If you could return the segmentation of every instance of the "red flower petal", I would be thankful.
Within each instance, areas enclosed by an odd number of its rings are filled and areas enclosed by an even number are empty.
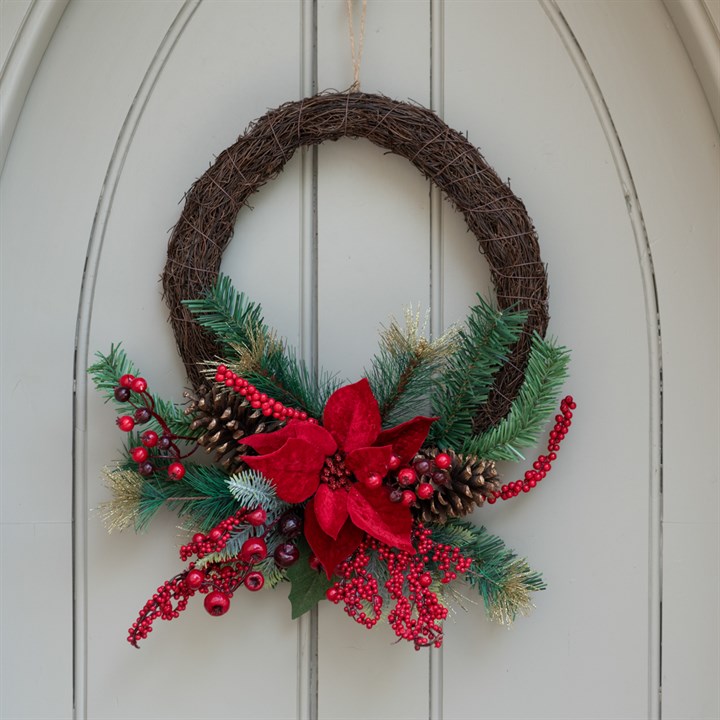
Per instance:
[[[315,513],[318,523],[324,532],[333,538],[337,538],[338,534],[348,517],[347,502],[348,491],[344,488],[334,490],[330,489],[328,485],[323,483],[319,487],[313,499]]]
[[[342,450],[347,453],[362,447],[373,445],[381,428],[381,419],[378,405],[366,378],[356,383],[342,387],[332,394],[325,407],[323,415],[323,425],[333,436]]]
[[[336,539],[326,534],[319,525],[314,508],[314,498],[305,507],[304,526],[305,536],[312,550],[325,570],[328,578],[332,576],[337,565],[350,556],[358,547],[364,536],[364,532],[353,525],[349,520],[345,522]]]
[[[345,461],[346,467],[354,474],[358,481],[363,481],[370,474],[378,474],[382,479],[387,473],[388,465],[392,452],[392,448],[389,444],[383,447],[375,447],[361,448],[353,451],[346,456]]]
[[[414,554],[415,550],[411,542],[412,517],[409,508],[400,503],[394,503],[390,501],[386,487],[371,489],[357,483],[351,489],[348,496],[348,509],[350,517],[353,523],[373,537],[388,545]]]
[[[418,416],[390,429],[380,432],[375,443],[377,445],[392,445],[393,453],[400,458],[403,464],[409,463],[421,448],[426,438],[432,423],[439,418]]]
[[[310,444],[319,448],[326,456],[335,453],[337,446],[332,436],[327,430],[316,424],[303,421],[291,421],[288,425],[276,431],[268,433],[258,433],[247,438],[242,438],[240,442],[247,445],[260,454],[268,454],[277,450],[290,438],[298,438],[306,441]]]
[[[281,448],[270,454],[257,456],[242,456],[242,460],[250,467],[261,472],[267,478],[273,482],[276,487],[278,497],[289,503],[301,503],[314,493],[319,483],[319,474],[324,464],[325,456],[321,450],[305,441],[297,438],[289,438]]]

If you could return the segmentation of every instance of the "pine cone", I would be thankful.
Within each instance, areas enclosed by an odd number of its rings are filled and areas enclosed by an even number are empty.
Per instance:
[[[483,460],[473,456],[461,455],[449,450],[444,452],[452,458],[452,464],[445,472],[447,478],[443,484],[425,477],[421,481],[434,482],[435,492],[429,499],[418,499],[413,509],[416,519],[426,523],[444,523],[450,518],[462,517],[473,511],[476,506],[482,506],[486,498],[501,488],[494,461]],[[431,466],[431,474],[437,471],[433,463],[435,456],[441,452],[436,448],[423,448],[413,461],[413,465],[420,460],[427,460]]]
[[[210,386],[202,385],[197,392],[185,392],[184,396],[191,400],[184,414],[195,416],[190,429],[204,428],[204,432],[198,439],[198,443],[209,453],[215,452],[217,462],[231,474],[240,470],[243,464],[240,457],[248,453],[248,447],[240,442],[244,437],[261,432],[269,432],[277,429],[283,425],[282,421],[265,417],[259,409],[253,409],[246,398],[223,385],[216,383]]]

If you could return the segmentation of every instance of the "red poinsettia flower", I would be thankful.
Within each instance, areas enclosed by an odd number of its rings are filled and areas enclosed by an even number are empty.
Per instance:
[[[292,421],[280,430],[243,439],[259,455],[242,457],[248,466],[261,472],[274,483],[278,497],[287,502],[296,504],[306,501],[304,531],[308,543],[330,578],[336,566],[354,552],[366,533],[390,546],[413,552],[411,541],[412,517],[408,506],[390,501],[388,488],[381,483],[394,455],[401,464],[408,464],[422,446],[434,418],[420,416],[382,432],[379,407],[367,380],[340,388],[329,398],[323,413],[322,425],[305,421]]]

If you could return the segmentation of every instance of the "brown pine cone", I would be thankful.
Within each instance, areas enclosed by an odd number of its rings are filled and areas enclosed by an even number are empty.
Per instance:
[[[265,417],[259,409],[253,409],[245,397],[218,383],[203,385],[195,392],[185,391],[184,395],[191,401],[184,413],[194,417],[190,429],[204,428],[203,432],[198,439],[198,443],[209,453],[215,452],[217,462],[231,474],[240,470],[243,464],[239,457],[248,453],[248,446],[241,443],[242,438],[261,432],[269,432],[277,429],[283,425],[282,421]]]
[[[482,506],[486,498],[501,488],[494,461],[483,460],[474,456],[461,455],[449,450],[442,452],[451,458],[451,466],[445,469],[438,468],[435,464],[435,458],[441,451],[436,448],[425,448],[413,459],[413,464],[417,471],[417,463],[424,460],[431,466],[427,473],[423,473],[420,482],[431,482],[436,490],[431,497],[426,499],[419,498],[413,509],[416,519],[426,523],[444,523],[450,518],[462,517],[473,511],[476,506]]]

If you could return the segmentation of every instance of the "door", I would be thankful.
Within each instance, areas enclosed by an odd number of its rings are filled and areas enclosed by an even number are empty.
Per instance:
[[[553,473],[540,491],[510,503],[487,506],[473,515],[543,572],[549,588],[536,596],[535,612],[507,628],[489,623],[474,602],[447,622],[444,649],[415,653],[383,627],[368,633],[325,602],[314,615],[292,622],[285,589],[243,595],[221,622],[192,607],[180,621],[160,627],[138,653],[125,643],[126,629],[147,597],[177,564],[177,518],[161,513],[144,535],[106,533],[94,508],[108,496],[99,476],[120,445],[111,410],[89,386],[85,372],[95,353],[119,341],[162,396],[180,400],[185,380],[158,284],[170,229],[178,220],[183,194],[220,151],[267,109],[323,89],[349,87],[352,74],[345,2],[286,1],[43,2],[3,0],[0,22],[7,104],[3,116],[7,154],[0,185],[2,248],[2,718],[8,718],[549,718],[710,718],[718,716],[718,241],[719,135],[703,87],[665,7],[660,2],[368,2],[360,80],[362,89],[429,106],[472,141],[525,203],[538,231],[550,286],[551,333],[573,350],[568,390],[578,399],[577,419]],[[488,270],[461,218],[410,164],[363,141],[344,140],[299,153],[241,212],[221,269],[264,307],[266,319],[308,359],[356,380],[376,349],[378,327],[411,302],[430,309],[435,333],[464,318],[477,293],[492,296]]]

